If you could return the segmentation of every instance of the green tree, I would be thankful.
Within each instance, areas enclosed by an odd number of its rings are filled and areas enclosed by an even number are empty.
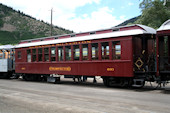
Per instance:
[[[3,27],[3,21],[0,17],[0,27]]]
[[[144,0],[140,3],[139,7],[143,10],[147,8],[150,8],[151,6],[152,0]]]
[[[135,23],[146,25],[152,27],[156,29],[160,27],[161,24],[170,18],[170,13],[169,6],[167,3],[165,6],[164,1],[165,0],[144,0],[140,3],[140,7],[142,11],[142,15],[141,16]]]

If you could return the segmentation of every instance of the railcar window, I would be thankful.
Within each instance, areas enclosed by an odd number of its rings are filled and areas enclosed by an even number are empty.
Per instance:
[[[121,48],[120,41],[117,41],[113,42],[113,48],[112,46],[113,55],[113,59],[120,59],[121,57]]]
[[[31,50],[27,50],[27,62],[31,62]]]
[[[58,61],[63,61],[64,54],[63,47],[58,47]]]
[[[18,51],[18,59],[21,59],[21,51]]]
[[[103,42],[105,43],[101,43],[102,47],[102,59],[109,59],[109,43],[107,42]]]
[[[34,63],[36,60],[36,49],[32,49],[32,55],[33,59],[32,59]]]
[[[85,44],[81,47],[84,47],[82,49],[83,53],[82,51],[83,55],[82,53],[83,59],[84,60],[88,60],[88,44]]]
[[[74,48],[74,60],[79,60],[80,56],[80,52],[79,45],[75,45]]]
[[[45,61],[49,61],[49,48],[44,48],[44,55]]]
[[[71,59],[71,46],[66,46],[65,48],[66,60],[66,61],[70,61]]]
[[[94,43],[93,45],[92,43],[92,60],[97,60],[98,58],[98,43]]]
[[[42,61],[42,48],[39,48],[38,51],[38,61]]]
[[[53,47],[51,49],[51,61],[56,61],[56,49],[57,48]]]

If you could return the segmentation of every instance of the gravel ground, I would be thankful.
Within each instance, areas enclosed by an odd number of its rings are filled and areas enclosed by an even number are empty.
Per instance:
[[[62,82],[59,84],[54,84],[42,82],[27,82],[20,79],[16,80],[17,79],[7,80],[0,79],[0,113],[59,113],[170,113],[170,95],[169,86],[170,85],[166,86],[166,90],[162,88],[155,90],[148,84],[144,88],[140,89],[132,89],[116,87],[108,88],[103,85],[101,80],[99,78],[97,84],[93,84],[89,82],[85,83],[75,83],[67,79],[62,79]]]

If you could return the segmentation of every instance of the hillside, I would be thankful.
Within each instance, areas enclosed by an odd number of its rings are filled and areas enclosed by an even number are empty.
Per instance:
[[[135,17],[125,21],[122,23],[116,26],[116,27],[120,26],[124,26],[130,24],[135,24],[135,23],[140,17],[141,16],[136,16],[138,17]]]
[[[34,18],[19,11],[17,11],[9,7],[2,4],[0,4],[0,45],[3,44],[15,44],[19,42],[21,40],[29,39],[34,38],[38,38],[43,37],[50,36],[50,26],[49,24],[39,20],[37,20]],[[72,31],[66,30],[66,29],[55,26],[53,28],[53,35],[57,35],[64,34],[72,33]]]

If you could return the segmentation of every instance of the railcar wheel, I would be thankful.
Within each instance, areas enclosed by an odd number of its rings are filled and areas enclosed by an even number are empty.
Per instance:
[[[162,88],[161,87],[161,83],[154,82],[150,82],[150,86],[154,89]]]
[[[16,74],[15,76],[14,74],[14,79],[19,79],[20,75]]]
[[[115,78],[111,77],[105,77],[107,78],[103,78],[103,82],[106,87],[109,87],[117,85],[117,82]]]
[[[131,87],[132,85],[132,79],[128,78],[121,78],[121,84],[120,82],[121,86],[122,87]]]
[[[24,80],[27,81],[39,81],[40,80],[40,76],[39,75],[29,74],[24,74],[23,77]]]
[[[145,86],[145,82],[146,81],[142,82],[141,87],[138,88],[143,88]]]
[[[23,77],[23,78],[25,81],[29,81],[33,80],[33,76],[28,74],[24,74]]]
[[[109,79],[107,78],[103,78],[103,82],[106,87],[110,87],[109,83]]]
[[[113,86],[126,87],[130,87],[132,84],[132,79],[128,78],[123,78],[109,77],[105,77],[104,79],[103,77],[103,82],[105,86],[109,87]]]
[[[8,73],[0,73],[0,79],[9,79],[10,78],[10,74]]]

